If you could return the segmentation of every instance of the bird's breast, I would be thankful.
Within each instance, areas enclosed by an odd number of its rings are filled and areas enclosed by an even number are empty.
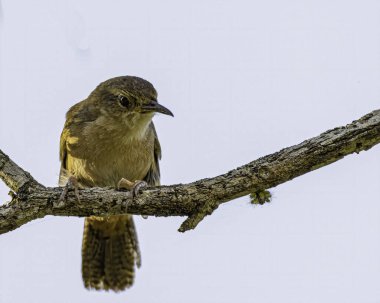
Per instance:
[[[143,138],[131,138],[127,136],[121,138],[117,137],[113,138],[111,137],[98,140],[82,142],[82,148],[86,148],[86,151],[81,154],[86,156],[76,157],[72,154],[68,159],[68,168],[70,172],[75,175],[84,186],[97,186],[102,187],[109,186],[116,187],[121,178],[125,178],[131,181],[142,180],[147,174],[154,160],[154,139],[147,136]]]

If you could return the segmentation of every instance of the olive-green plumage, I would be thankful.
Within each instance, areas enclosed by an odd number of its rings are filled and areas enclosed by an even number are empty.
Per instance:
[[[151,120],[156,112],[172,115],[170,111],[158,103],[156,89],[147,81],[138,77],[126,76],[109,79],[102,83],[84,100],[71,107],[66,116],[66,122],[61,135],[60,146],[61,167],[59,185],[64,186],[70,176],[75,177],[81,187],[91,187],[96,186],[103,187],[110,186],[117,187],[119,181],[123,178],[133,181],[138,180],[144,180],[150,185],[159,185],[160,179],[160,173],[158,161],[161,157],[161,149],[154,126]],[[131,286],[134,280],[135,265],[140,266],[141,260],[137,237],[132,216],[127,214],[118,216],[90,217],[85,219],[82,249],[82,274],[85,287],[90,288],[119,291]]]

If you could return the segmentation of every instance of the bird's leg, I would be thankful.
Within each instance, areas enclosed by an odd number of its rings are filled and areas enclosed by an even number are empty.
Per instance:
[[[117,186],[118,190],[125,189],[130,190],[132,194],[132,197],[135,198],[138,194],[140,189],[148,185],[145,181],[139,180],[134,181],[136,182],[132,182],[124,178],[123,178],[118,182]],[[142,215],[142,218],[146,219],[149,217],[146,215]]]
[[[79,191],[79,185],[78,181],[74,176],[70,176],[67,181],[66,185],[65,185],[63,190],[58,201],[59,203],[64,202],[67,198],[67,197],[69,190],[74,190],[74,192],[78,202],[80,202]]]
[[[117,187],[119,190],[122,189],[126,189],[131,191],[133,197],[136,197],[138,194],[141,188],[145,187],[148,185],[145,181],[139,180],[132,182],[124,178],[122,178],[118,183]]]

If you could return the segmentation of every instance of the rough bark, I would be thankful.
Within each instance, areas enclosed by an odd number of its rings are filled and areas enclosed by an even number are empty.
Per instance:
[[[369,149],[380,142],[380,110],[376,110],[345,126],[335,128],[325,132],[318,136],[261,158],[219,176],[200,180],[187,184],[144,188],[138,196],[133,198],[129,192],[124,192],[109,188],[93,188],[80,190],[80,202],[78,202],[74,194],[70,192],[66,200],[58,202],[63,189],[58,187],[52,188],[42,186],[28,173],[18,166],[6,155],[0,149],[0,176],[12,191],[12,201],[0,206],[0,233],[5,233],[15,229],[28,222],[47,215],[62,216],[77,216],[82,217],[94,215],[99,216],[127,213],[154,216],[189,216],[178,230],[183,232],[194,228],[205,216],[210,214],[221,204],[245,195],[262,191],[276,186],[304,174],[332,163],[341,159],[347,155]]]

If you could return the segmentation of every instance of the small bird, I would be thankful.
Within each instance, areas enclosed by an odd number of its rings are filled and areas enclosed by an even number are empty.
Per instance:
[[[100,83],[88,98],[72,106],[66,114],[66,120],[60,139],[60,157],[61,165],[59,185],[64,186],[74,185],[78,199],[77,187],[119,187],[132,189],[135,195],[143,184],[155,186],[160,184],[160,176],[159,161],[161,157],[161,148],[152,119],[156,112],[173,116],[171,111],[157,102],[157,93],[153,85],[144,79],[132,76],[121,76]],[[116,215],[100,217],[92,216],[85,219],[82,247],[82,274],[84,286],[89,289],[121,291],[131,286],[134,282],[135,266],[141,267],[141,258],[135,226],[131,215]]]

